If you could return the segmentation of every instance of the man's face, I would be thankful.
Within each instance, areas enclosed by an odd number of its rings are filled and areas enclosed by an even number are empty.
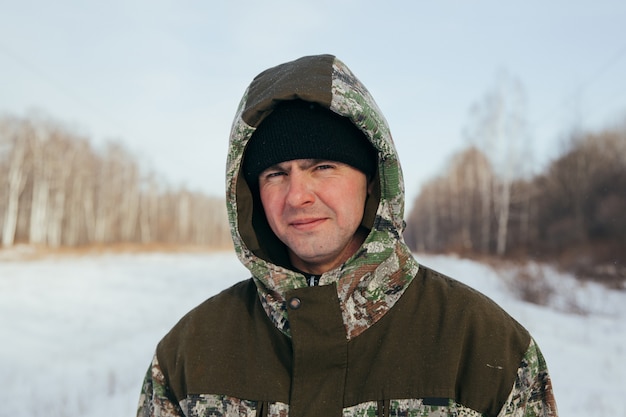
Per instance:
[[[366,174],[346,164],[333,161],[306,159],[299,159],[280,163],[265,170],[259,176],[260,195],[269,225],[278,238],[287,246],[293,266],[305,272],[320,274],[338,266],[350,257],[362,243],[364,236],[357,232],[363,216],[368,189]]]

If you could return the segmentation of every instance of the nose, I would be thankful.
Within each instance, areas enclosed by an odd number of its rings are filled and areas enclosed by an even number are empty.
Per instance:
[[[294,170],[289,174],[289,185],[286,197],[286,203],[293,207],[299,207],[313,203],[315,199],[315,195],[311,181],[307,176],[305,172],[301,172]]]

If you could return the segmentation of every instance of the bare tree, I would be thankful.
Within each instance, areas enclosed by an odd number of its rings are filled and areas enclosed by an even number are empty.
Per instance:
[[[484,225],[491,223],[489,213],[491,201],[485,198],[485,185],[490,186],[493,176],[493,171],[490,163],[482,151],[472,146],[456,155],[452,162],[448,176],[457,184],[458,189],[456,198],[460,231],[459,234],[464,250],[479,249],[486,253],[488,249],[489,236],[485,236]],[[490,180],[487,184],[485,179]],[[476,226],[480,224],[480,229]]]
[[[530,155],[529,138],[526,121],[525,94],[520,82],[503,73],[499,77],[496,87],[486,95],[482,101],[474,106],[472,110],[474,127],[469,130],[468,136],[488,157],[492,164],[496,175],[492,177],[492,184],[488,187],[484,177],[481,181],[484,200],[490,193],[495,211],[497,228],[496,241],[496,252],[500,255],[505,253],[507,240],[511,198],[511,186],[514,179],[523,174],[525,165],[528,161]],[[490,219],[483,218],[484,231],[489,227]],[[485,211],[487,206],[484,201]]]
[[[46,157],[46,144],[47,140],[46,133],[42,125],[29,126],[28,138],[31,144],[32,160],[32,190],[30,216],[29,238],[29,242],[35,244],[45,244],[47,228],[46,226],[49,204],[49,190],[52,173]]]
[[[5,121],[2,125],[2,129],[1,134],[12,146],[9,156],[8,168],[5,186],[7,187],[5,211],[2,233],[2,246],[12,246],[15,240],[19,211],[19,204],[20,196],[26,185],[28,164],[27,158],[28,146],[27,140],[20,134],[21,126],[14,122],[10,121]]]
[[[67,198],[66,228],[64,241],[66,245],[73,246],[94,241],[94,225],[95,221],[94,216],[94,170],[97,165],[97,158],[87,140],[83,138],[75,137],[74,149],[73,152],[74,156],[71,160],[72,172],[68,180],[68,190],[69,194]]]
[[[74,160],[77,155],[77,148],[75,147],[73,138],[68,137],[60,130],[55,128],[51,135],[48,146],[48,152],[51,168],[54,173],[51,177],[52,188],[51,186],[49,218],[47,226],[47,242],[50,247],[57,247],[61,246],[65,231],[64,223],[67,216],[66,203],[70,190],[70,179],[74,165]]]
[[[137,212],[134,206],[135,202],[131,196],[137,185],[132,183],[137,180],[136,169],[130,155],[120,143],[107,143],[99,170],[96,174],[95,227],[95,243],[108,243],[123,240],[129,236],[133,230]],[[133,217],[127,222],[123,221],[120,208],[132,210],[124,215]]]
[[[154,241],[158,238],[157,229],[158,231],[158,208],[159,204],[158,199],[159,192],[158,185],[156,181],[154,173],[152,173],[144,179],[144,186],[140,201],[139,220],[140,238],[140,242],[147,243]]]
[[[140,178],[139,169],[136,163],[130,154],[124,152],[124,159],[121,168],[122,172],[120,174],[122,183],[121,196],[121,205],[119,209],[123,215],[120,220],[120,241],[127,242],[135,241],[136,236],[140,197]]]
[[[413,203],[412,211],[408,214],[407,225],[404,235],[407,243],[412,250],[425,251],[439,251],[447,248],[446,234],[442,227],[446,223],[444,219],[446,212],[447,199],[445,190],[447,186],[443,178],[435,178],[424,184],[420,193]]]
[[[176,212],[177,226],[177,233],[179,241],[185,242],[189,242],[191,237],[191,203],[192,197],[190,192],[184,189],[181,189],[176,198],[177,202]]]

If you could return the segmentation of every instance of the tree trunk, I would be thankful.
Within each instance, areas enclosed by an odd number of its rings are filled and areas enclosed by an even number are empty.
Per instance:
[[[8,177],[8,194],[5,216],[3,224],[2,244],[5,248],[13,245],[15,241],[19,208],[19,199],[26,183],[25,162],[26,144],[23,139],[17,138],[12,155]]]

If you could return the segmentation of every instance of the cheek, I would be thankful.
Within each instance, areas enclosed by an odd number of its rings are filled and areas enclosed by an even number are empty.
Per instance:
[[[263,191],[263,188],[260,192],[260,197],[263,208],[266,216],[268,220],[268,222],[273,223],[273,219],[279,215],[281,211],[280,199],[278,197],[276,193],[269,191]]]
[[[327,201],[334,201],[333,209],[342,223],[353,225],[356,224],[356,225],[360,224],[364,211],[367,192],[366,187],[360,184],[339,190],[332,195],[334,196],[328,198]]]

